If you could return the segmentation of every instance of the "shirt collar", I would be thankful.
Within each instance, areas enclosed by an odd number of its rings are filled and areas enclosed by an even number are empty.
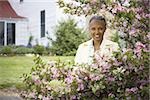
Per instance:
[[[100,49],[103,48],[106,42],[106,38],[105,40],[104,38],[100,46]],[[92,39],[88,42],[90,42],[89,45],[90,47],[94,48],[93,41],[93,39]]]

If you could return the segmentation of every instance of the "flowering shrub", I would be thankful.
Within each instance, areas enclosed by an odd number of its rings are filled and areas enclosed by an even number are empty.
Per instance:
[[[60,99],[67,99],[71,100],[80,99],[84,99],[88,100],[90,97],[90,100],[109,99],[148,99],[148,87],[149,83],[148,78],[149,69],[148,65],[146,66],[143,65],[149,62],[146,60],[142,62],[137,61],[137,57],[134,57],[133,58],[134,54],[131,50],[127,50],[129,51],[122,54],[114,54],[116,55],[118,59],[114,58],[109,58],[104,55],[99,55],[99,53],[97,53],[96,58],[97,62],[89,66],[87,65],[74,65],[70,62],[51,61],[47,63],[44,63],[40,57],[41,56],[37,56],[35,60],[35,65],[32,69],[30,75],[25,75],[24,73],[24,82],[26,85],[26,90],[22,92],[22,96],[25,98],[32,99],[51,100]],[[148,56],[144,56],[147,57],[148,59]]]
[[[22,95],[27,98],[34,99],[53,100],[57,99],[74,100],[78,99],[85,100],[125,100],[149,100],[149,39],[150,39],[148,23],[149,19],[148,0],[131,0],[133,1],[127,0],[68,0],[68,2],[64,2],[64,0],[59,0],[59,5],[68,13],[81,15],[82,14],[88,15],[98,13],[102,11],[107,11],[111,13],[114,17],[111,21],[112,23],[112,27],[118,30],[119,36],[118,42],[120,46],[120,51],[114,52],[112,57],[106,56],[108,55],[103,55],[98,51],[94,57],[95,61],[92,65],[74,65],[68,62],[50,62],[47,64],[43,63],[39,56],[36,58],[35,63],[36,66],[32,69],[31,74],[27,75],[24,75],[24,81],[27,86],[27,89]],[[123,46],[120,44],[123,40],[125,44]]]
[[[61,97],[65,92],[66,94],[67,89],[66,88],[67,86],[63,80],[60,80],[64,78],[67,73],[68,68],[66,67],[65,69],[64,65],[69,65],[68,66],[70,65],[68,64],[52,61],[47,63],[44,63],[40,57],[41,56],[36,56],[35,60],[34,58],[35,65],[32,69],[30,74],[29,75],[25,74],[23,74],[24,82],[26,86],[27,87],[25,91],[20,94],[25,98],[32,99],[42,99],[46,100],[47,97],[47,100],[52,99],[50,98]]]
[[[59,0],[58,3],[63,10],[67,13],[79,15],[83,15],[82,14],[86,16],[94,14],[101,14],[106,17],[109,23],[110,22],[111,23],[110,28],[113,28],[117,30],[118,34],[118,42],[120,46],[120,52],[118,52],[114,53],[114,57],[108,60],[108,57],[103,57],[98,53],[96,58],[96,62],[103,68],[109,72],[111,72],[113,68],[122,69],[124,73],[122,74],[124,75],[116,74],[121,76],[123,80],[119,82],[119,86],[115,85],[115,86],[120,88],[120,93],[114,92],[117,97],[144,97],[143,94],[148,98],[148,91],[144,89],[148,88],[149,78],[149,39],[150,41],[149,20],[150,16],[149,9],[149,1],[147,0],[67,0],[69,1],[63,0]],[[108,13],[112,15],[112,18],[107,18],[106,14],[106,12],[110,12]],[[105,59],[107,63],[102,64],[102,63]],[[110,86],[110,88],[114,88],[115,91],[115,87],[110,85]],[[143,90],[147,91],[147,93],[141,93],[145,91]],[[104,75],[107,76],[108,74],[112,74],[108,73]],[[113,81],[116,78],[112,77]],[[115,82],[117,82],[116,79]],[[121,44],[124,43],[123,45]]]

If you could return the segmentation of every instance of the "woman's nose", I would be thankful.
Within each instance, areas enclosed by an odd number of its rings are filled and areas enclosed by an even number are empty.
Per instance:
[[[100,33],[100,31],[101,30],[97,29],[95,30],[96,34]]]

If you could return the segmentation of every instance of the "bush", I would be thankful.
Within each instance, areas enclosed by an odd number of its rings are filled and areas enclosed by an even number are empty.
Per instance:
[[[46,51],[45,52],[45,47],[41,45],[37,45],[32,48],[34,48],[34,52],[37,54],[41,55],[45,53]]]
[[[44,63],[40,56],[37,56],[35,60],[35,65],[32,69],[31,73],[27,75],[25,74],[24,73],[23,80],[26,86],[27,90],[22,92],[22,96],[27,99],[42,99],[40,100],[46,99],[51,100],[51,99],[55,100],[59,99],[70,100],[104,100],[104,99],[109,100],[119,100],[117,99],[123,100],[128,98],[130,100],[136,100],[139,98],[144,100],[148,100],[149,94],[148,90],[149,92],[148,86],[149,88],[149,82],[148,80],[149,76],[148,65],[148,61],[145,60],[141,60],[144,62],[140,62],[137,60],[138,59],[133,57],[133,53],[132,51],[128,51],[128,53],[122,54],[118,52],[114,55],[118,56],[118,59],[115,59],[107,58],[107,56],[101,55],[98,52],[96,55],[96,59],[97,63],[95,63],[89,66],[90,65],[73,65],[73,63],[69,62],[52,61],[50,62]],[[148,59],[148,55],[144,52],[145,57],[144,59]],[[142,65],[142,63],[146,64],[148,66],[140,66],[138,65]],[[127,66],[128,64],[132,64],[132,66]],[[139,68],[136,67],[139,66]]]
[[[13,50],[11,46],[3,46],[0,51],[0,54],[12,55],[13,54]]]
[[[15,54],[25,54],[34,53],[34,49],[33,48],[21,47],[17,47],[14,51]]]
[[[38,54],[42,55],[45,54],[49,54],[50,52],[49,48],[45,48],[45,47],[41,45],[37,45],[32,48],[30,48],[20,45],[22,46],[18,46],[10,45],[8,46],[1,46],[0,49],[0,54],[2,55],[6,54],[7,55],[22,55],[31,53],[32,54]]]
[[[49,49],[51,49],[51,53],[55,55],[55,54],[58,55],[71,56],[75,55],[77,49],[80,43],[85,42],[83,41],[87,40],[87,35],[86,33],[81,30],[83,29],[77,28],[77,23],[74,23],[76,22],[72,19],[69,19],[66,21],[59,22],[59,24],[60,25],[56,26],[56,33],[55,31],[56,40],[51,40],[52,42],[52,47]]]

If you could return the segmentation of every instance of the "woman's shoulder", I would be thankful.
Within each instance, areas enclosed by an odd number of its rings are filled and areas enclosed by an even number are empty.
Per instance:
[[[110,40],[105,40],[105,43],[104,43],[106,47],[111,48],[115,50],[118,50],[119,48],[119,46],[117,42],[114,42]]]

